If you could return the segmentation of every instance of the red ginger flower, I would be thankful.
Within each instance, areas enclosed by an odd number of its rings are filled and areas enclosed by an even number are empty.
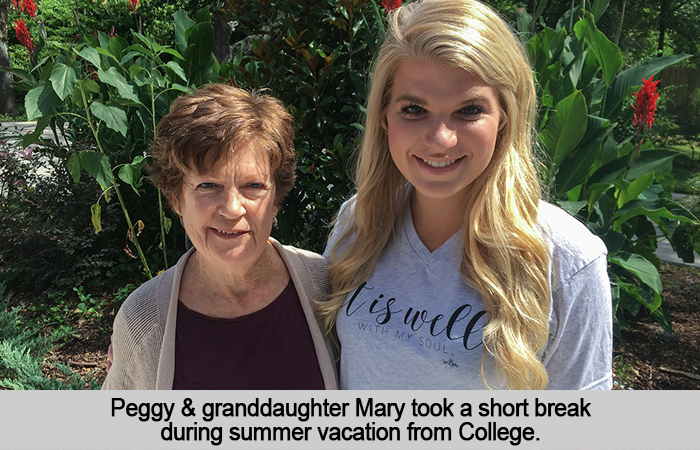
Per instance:
[[[639,135],[647,128],[651,128],[654,121],[654,116],[657,106],[657,100],[660,94],[656,91],[659,80],[653,82],[653,76],[647,79],[643,79],[643,83],[638,92],[634,93],[636,100],[636,105],[631,106],[635,112],[633,123],[637,128],[637,135]]]
[[[21,0],[12,0],[15,8],[16,9],[20,11],[22,10],[22,5]]]
[[[139,2],[139,0],[128,0],[128,5],[131,10],[135,13],[135,11]]]
[[[15,22],[14,27],[17,38],[22,45],[26,48],[30,55],[30,57],[33,56],[36,46],[28,29],[25,23],[24,18]]]
[[[382,0],[381,4],[385,9],[387,13],[387,14],[397,9],[401,6],[402,0]]]
[[[37,4],[33,1],[35,0],[23,0],[22,4],[24,9],[31,18],[36,19]]]

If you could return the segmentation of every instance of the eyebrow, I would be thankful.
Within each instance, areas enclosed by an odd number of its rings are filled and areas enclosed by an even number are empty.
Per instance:
[[[428,102],[420,98],[410,94],[402,94],[395,99],[394,103],[408,101],[415,104],[424,105],[428,103]],[[460,106],[467,105],[479,101],[490,101],[486,96],[474,96],[466,99],[460,102]]]

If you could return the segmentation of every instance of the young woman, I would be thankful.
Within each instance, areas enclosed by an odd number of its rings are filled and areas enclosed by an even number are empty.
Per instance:
[[[612,317],[605,244],[566,212],[541,200],[541,190],[532,152],[536,100],[533,76],[523,48],[511,30],[492,9],[474,0],[425,0],[403,6],[390,15],[390,29],[374,67],[364,131],[356,168],[357,194],[342,207],[327,246],[333,295],[318,307],[328,331],[335,325],[341,347],[340,382],[343,389],[605,389],[611,387]]]

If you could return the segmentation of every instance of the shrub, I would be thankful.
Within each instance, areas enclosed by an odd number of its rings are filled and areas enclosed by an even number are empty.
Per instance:
[[[51,336],[42,336],[36,329],[32,329],[22,326],[23,322],[18,309],[9,307],[9,299],[5,294],[5,284],[0,282],[0,387],[16,390],[41,389],[61,390],[70,389],[99,389],[100,385],[93,380],[84,378],[72,371],[67,365],[58,363],[53,364],[66,379],[63,380],[44,375],[42,371],[43,355],[49,352],[53,346],[53,342],[61,337],[61,333],[55,333]]]

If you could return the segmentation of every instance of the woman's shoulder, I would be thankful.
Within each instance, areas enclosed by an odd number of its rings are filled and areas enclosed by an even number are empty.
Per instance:
[[[539,206],[538,222],[552,254],[553,263],[558,269],[562,282],[597,259],[607,254],[607,250],[603,241],[589,230],[583,223],[558,206],[542,201]]]

